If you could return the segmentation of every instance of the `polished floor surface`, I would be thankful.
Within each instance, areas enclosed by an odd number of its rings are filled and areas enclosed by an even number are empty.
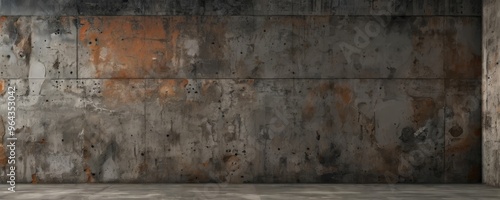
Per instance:
[[[405,184],[390,185],[386,184],[315,184],[244,184],[240,185],[216,184],[55,184],[49,185],[43,184],[29,185],[17,185],[15,193],[7,192],[7,185],[1,185],[0,199],[107,199],[159,199],[171,200],[178,199],[201,200],[209,199],[226,200],[289,200],[312,199],[415,199],[447,199],[451,200],[468,199],[485,199],[500,200],[500,189],[480,184],[474,185],[448,184],[449,185]]]

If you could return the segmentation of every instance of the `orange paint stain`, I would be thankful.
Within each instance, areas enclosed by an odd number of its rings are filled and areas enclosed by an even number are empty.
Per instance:
[[[89,57],[92,65],[95,69],[96,77],[103,77],[124,78],[153,76],[157,73],[167,70],[169,64],[176,50],[177,40],[181,35],[180,30],[173,30],[168,35],[165,31],[163,18],[151,17],[88,17],[80,19],[82,26],[79,31],[79,40],[89,52]]]
[[[169,97],[174,96],[176,95],[178,90],[180,89],[176,80],[169,80],[165,81],[160,85],[159,92],[161,98],[165,98]]]
[[[32,174],[32,179],[31,183],[33,184],[37,184],[38,183],[38,179],[36,174]]]
[[[0,80],[0,94],[3,94],[5,91],[5,81],[4,80]]]

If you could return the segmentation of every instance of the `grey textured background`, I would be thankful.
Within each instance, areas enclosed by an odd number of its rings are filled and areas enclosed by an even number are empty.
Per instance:
[[[339,0],[278,0],[222,1],[218,0],[108,1],[0,1],[0,76],[3,89],[0,110],[4,123],[6,118],[6,87],[15,85],[17,90],[18,180],[22,182],[46,183],[75,182],[150,182],[313,183],[479,183],[482,178],[481,145],[481,0],[428,0],[424,1],[362,0],[351,1]],[[0,180],[5,181],[6,166],[0,153]],[[354,53],[347,57],[345,48],[350,48]]]

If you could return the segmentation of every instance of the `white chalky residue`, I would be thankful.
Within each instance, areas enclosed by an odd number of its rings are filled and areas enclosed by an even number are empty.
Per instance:
[[[102,170],[103,168],[102,175],[103,181],[114,181],[118,179],[119,178],[117,169],[119,168],[112,158],[110,157],[103,163]]]
[[[188,56],[194,57],[194,56],[198,55],[199,49],[199,45],[197,40],[189,39],[190,40],[186,40],[184,44],[184,47]]]
[[[30,83],[29,85],[30,93],[28,94],[38,96],[40,93],[40,91],[45,79],[45,66],[41,63],[33,59],[30,62],[29,77]],[[33,103],[37,102],[35,100]]]

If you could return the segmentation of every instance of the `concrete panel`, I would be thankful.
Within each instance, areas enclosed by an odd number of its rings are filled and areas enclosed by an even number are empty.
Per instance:
[[[405,182],[443,182],[443,164],[444,136],[442,132],[444,123],[443,119],[443,82],[439,80],[432,81],[392,80],[339,80],[332,83],[324,83],[312,82],[308,85],[299,85],[298,90],[306,95],[299,99],[300,113],[296,119],[298,125],[296,129],[303,138],[299,140],[292,140],[302,149],[306,149],[305,156],[315,162],[306,162],[305,169],[314,167],[321,175],[319,180],[323,182],[377,182],[382,183]]]
[[[446,161],[446,183],[476,183],[481,182],[482,177],[481,152],[481,94],[481,84],[479,80],[456,80],[446,80],[446,122],[445,127],[446,147],[445,151]]]
[[[0,51],[2,64],[0,64],[0,78],[76,78],[76,51],[76,37],[77,33],[76,24],[76,19],[72,17],[0,17]]]
[[[16,87],[15,132],[17,138],[16,145],[16,182],[33,183],[41,182],[56,183],[82,182],[83,175],[82,158],[82,123],[78,120],[83,117],[82,103],[83,91],[79,88],[76,80],[37,80],[18,79],[5,81],[5,88],[12,86]],[[1,115],[5,124],[7,121],[7,94],[4,92],[1,105]],[[6,181],[6,163],[0,163],[2,167],[0,171],[2,181]],[[8,145],[6,133],[2,144]]]
[[[85,182],[139,182],[143,180],[142,174],[147,164],[145,157],[145,109],[144,105],[145,93],[145,80],[107,79],[101,79],[97,80],[87,79],[89,80],[80,81],[85,92],[85,114],[82,119],[84,126],[82,130],[83,138],[82,144],[83,158],[82,168],[85,170]]]
[[[420,17],[400,18],[352,17],[314,17],[297,18],[294,25],[294,45],[293,52],[298,68],[298,77],[317,78],[440,78],[444,76],[443,69],[443,23],[444,19],[439,17],[427,18]]]
[[[82,27],[79,34],[79,77],[84,78],[195,78],[245,78],[250,77],[269,78],[274,77],[278,78],[292,76],[294,67],[291,56],[291,23],[286,19],[267,17],[167,17],[163,18],[153,17],[87,17],[81,19]],[[116,28],[122,28],[123,32],[116,32]]]
[[[170,182],[276,182],[386,182],[387,178],[397,177],[397,182],[443,182],[444,137],[442,131],[444,127],[443,104],[444,86],[442,81],[395,81],[365,80],[313,81],[285,79],[281,80],[254,80],[250,79],[236,80],[178,80],[152,80],[147,83],[147,93],[150,98],[146,104],[147,132],[146,136],[148,169],[160,173],[145,175],[151,179]],[[398,104],[397,111],[390,104]]]

